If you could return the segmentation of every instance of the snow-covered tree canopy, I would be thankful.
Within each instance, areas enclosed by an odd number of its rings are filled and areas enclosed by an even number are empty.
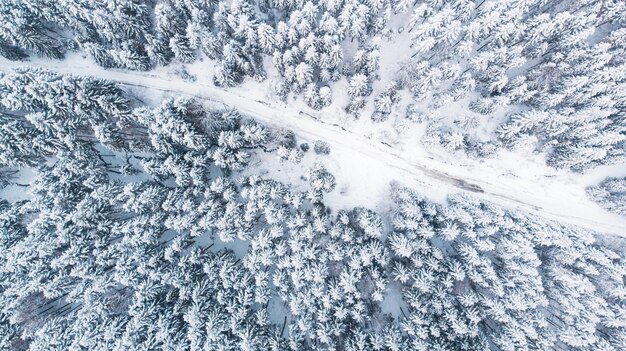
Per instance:
[[[442,146],[449,152],[480,158],[494,156],[496,148],[512,148],[529,144],[546,155],[549,166],[581,171],[605,164],[624,163],[626,142],[625,92],[626,72],[625,66],[626,4],[620,0],[421,0],[413,2],[401,0],[289,1],[243,0],[231,1],[125,0],[89,1],[5,0],[0,5],[0,55],[11,60],[22,60],[33,54],[56,59],[78,49],[102,67],[147,70],[174,62],[187,63],[202,59],[214,60],[213,83],[220,87],[234,87],[248,77],[261,81],[268,77],[263,59],[279,77],[271,82],[277,95],[286,100],[290,95],[299,96],[313,109],[323,109],[333,104],[333,95],[348,93],[348,101],[340,101],[346,112],[355,116],[369,112],[374,122],[404,118],[407,104],[424,115],[429,131],[422,141],[428,147]],[[389,62],[402,53],[401,42],[407,43],[408,59],[384,68],[385,80],[381,81],[381,55]],[[405,101],[401,101],[398,91],[405,91]],[[365,99],[374,93],[373,104]]]
[[[302,172],[302,184],[283,182],[258,174],[270,155],[279,160],[292,151],[302,157],[324,157],[298,147],[294,134],[265,127],[228,108],[213,109],[189,98],[168,98],[151,108],[111,82],[26,68],[0,75],[0,252],[0,348],[11,350],[55,350],[78,349],[117,350],[524,350],[536,349],[625,350],[626,264],[624,253],[596,239],[595,233],[508,209],[462,194],[450,196],[445,203],[436,203],[397,183],[390,190],[393,202],[387,212],[364,208],[329,208],[325,195],[337,191],[337,180],[321,162]],[[322,155],[329,146],[315,143]]]

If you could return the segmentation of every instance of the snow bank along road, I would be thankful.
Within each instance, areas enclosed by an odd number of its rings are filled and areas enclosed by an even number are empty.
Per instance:
[[[98,78],[111,80],[124,85],[195,97],[237,108],[240,112],[266,124],[290,129],[303,138],[311,140],[322,140],[329,143],[333,151],[347,155],[358,155],[361,159],[370,161],[372,170],[383,169],[393,177],[428,194],[428,189],[446,190],[452,192],[461,190],[475,193],[478,197],[509,208],[518,208],[544,217],[606,233],[626,236],[626,218],[606,211],[582,196],[580,189],[572,191],[562,184],[535,185],[533,181],[509,177],[492,177],[498,171],[468,169],[458,166],[453,168],[431,159],[412,159],[386,144],[352,132],[338,125],[325,123],[311,111],[297,111],[280,104],[258,100],[244,95],[242,90],[218,88],[209,83],[188,82],[162,74],[119,70],[109,70],[95,66],[88,60],[74,58],[71,62],[61,61],[37,60],[32,62],[14,62],[0,59],[0,72],[24,65],[39,66],[62,73],[94,76]]]

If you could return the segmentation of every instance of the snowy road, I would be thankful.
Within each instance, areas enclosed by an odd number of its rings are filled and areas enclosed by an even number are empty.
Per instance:
[[[540,185],[535,180],[516,177],[503,177],[500,170],[476,166],[469,168],[448,165],[429,158],[416,159],[386,144],[352,132],[338,125],[326,123],[312,111],[297,111],[278,103],[256,99],[240,89],[222,89],[204,82],[188,82],[162,74],[116,70],[107,70],[95,66],[87,60],[57,61],[39,60],[34,63],[18,63],[0,59],[0,72],[22,65],[36,65],[62,73],[85,75],[111,80],[124,85],[182,95],[187,95],[237,108],[240,112],[267,124],[291,129],[301,138],[312,140],[323,140],[329,143],[334,154],[338,153],[348,157],[354,155],[367,162],[370,170],[379,170],[383,168],[390,181],[396,179],[427,194],[430,189],[444,189],[449,192],[462,190],[473,192],[479,197],[509,208],[518,208],[548,218],[602,232],[626,236],[626,218],[606,211],[587,199],[578,184],[561,182],[557,179],[546,178]]]

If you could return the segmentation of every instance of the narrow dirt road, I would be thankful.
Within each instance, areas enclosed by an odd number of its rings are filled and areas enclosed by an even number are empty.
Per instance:
[[[513,180],[501,179],[496,182],[472,178],[472,170],[458,167],[452,171],[435,160],[412,160],[404,156],[388,144],[371,140],[365,136],[354,133],[338,125],[326,123],[313,112],[306,112],[290,109],[283,105],[252,99],[236,89],[222,89],[204,82],[189,82],[148,72],[139,72],[120,70],[109,70],[98,67],[86,60],[77,64],[75,59],[70,65],[63,61],[38,60],[34,62],[14,62],[0,59],[0,71],[6,71],[19,66],[37,66],[67,74],[87,75],[114,81],[122,85],[180,95],[190,96],[237,108],[240,112],[268,125],[291,129],[300,137],[311,140],[323,140],[330,144],[331,148],[347,154],[354,153],[390,168],[404,179],[411,179],[423,189],[444,187],[450,191],[467,191],[475,193],[479,197],[510,208],[518,208],[548,218],[602,232],[626,236],[626,217],[607,212],[583,197],[568,197],[566,191],[556,195],[545,191],[545,187],[530,191],[526,188],[519,190],[515,183],[506,183]]]

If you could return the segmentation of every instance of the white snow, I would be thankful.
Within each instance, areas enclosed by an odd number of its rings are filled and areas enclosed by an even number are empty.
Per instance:
[[[338,179],[338,189],[327,197],[334,206],[375,205],[386,198],[390,182],[396,180],[440,202],[448,193],[471,189],[479,190],[477,196],[505,207],[519,208],[548,218],[602,232],[626,236],[626,218],[606,211],[586,197],[584,188],[607,175],[626,176],[626,166],[602,167],[587,174],[576,174],[565,171],[558,171],[546,166],[541,156],[516,152],[501,152],[495,159],[471,160],[422,148],[414,137],[404,135],[393,148],[381,142],[390,131],[379,125],[354,120],[340,109],[313,111],[297,100],[287,106],[268,93],[267,83],[248,82],[237,88],[225,89],[214,87],[208,74],[198,75],[196,82],[188,82],[171,75],[165,67],[149,73],[102,69],[79,55],[70,55],[65,61],[34,60],[25,64],[40,66],[63,73],[86,75],[112,80],[129,87],[142,88],[149,98],[153,94],[166,94],[194,96],[207,102],[232,106],[261,122],[271,126],[291,129],[305,141],[324,140],[330,144],[332,156],[324,161]],[[5,71],[22,64],[1,59],[0,70]],[[195,74],[198,67],[187,69]]]
[[[11,203],[19,201],[26,200],[30,199],[30,193],[23,187],[16,184],[28,184],[34,179],[36,175],[36,171],[34,169],[27,167],[23,167],[15,176],[11,181],[13,183],[0,190],[0,198],[6,200]]]

